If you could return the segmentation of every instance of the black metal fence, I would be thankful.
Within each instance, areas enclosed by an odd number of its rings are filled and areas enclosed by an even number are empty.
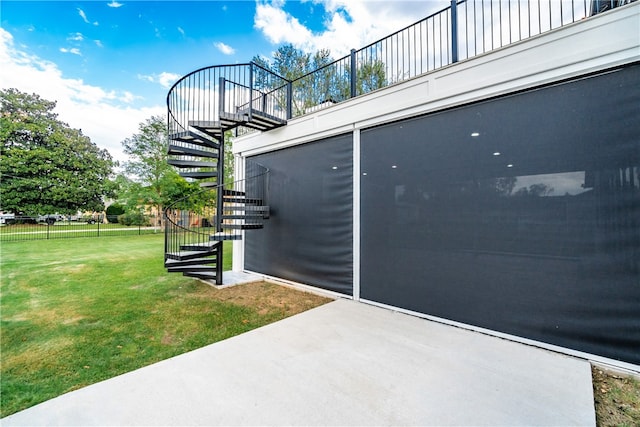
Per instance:
[[[11,218],[5,218],[0,227],[0,241],[4,242],[9,241],[38,240],[85,237],[98,237],[162,233],[163,229],[154,216],[148,216],[138,224],[126,225],[118,222],[117,216],[107,216],[102,215],[86,220],[58,220],[50,219],[40,220],[34,217],[18,216]]]

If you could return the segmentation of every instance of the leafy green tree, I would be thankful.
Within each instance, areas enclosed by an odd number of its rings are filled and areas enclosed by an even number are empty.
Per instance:
[[[104,207],[103,198],[113,196],[113,187],[109,179],[116,164],[107,150],[100,149],[79,130],[71,128],[59,120],[53,110],[57,103],[43,99],[36,94],[26,94],[12,88],[0,91],[0,171],[2,183],[0,187],[0,210],[29,214],[72,213],[79,211],[102,211]]]
[[[329,87],[327,78],[321,78],[317,75],[308,76],[304,78],[300,78],[332,62],[330,51],[326,49],[319,50],[314,54],[306,53],[289,43],[278,48],[273,56],[273,61],[257,56],[253,58],[253,62],[268,70],[290,81],[296,81],[293,87],[293,102],[294,116],[304,113],[305,109],[322,102],[329,98]],[[269,79],[259,77],[257,81],[263,84]],[[284,107],[284,99],[280,102]]]
[[[291,43],[278,48],[274,54],[272,61],[258,56],[253,58],[253,62],[293,82],[293,116],[303,114],[316,106],[326,102],[338,102],[351,98],[351,73],[350,66],[342,61],[333,65],[334,61],[329,50],[322,49],[313,54],[308,53],[296,48]],[[385,64],[380,60],[376,59],[365,62],[358,62],[356,72],[356,95],[364,94],[387,85],[386,70]],[[258,73],[256,80],[257,84],[267,88],[269,80],[264,73]],[[285,102],[283,98],[280,102],[283,107]]]
[[[122,142],[125,154],[129,155],[130,160],[124,163],[124,171],[131,179],[125,189],[119,196],[126,196],[127,204],[130,209],[136,208],[142,205],[149,205],[155,207],[158,213],[162,212],[164,206],[170,202],[166,186],[167,176],[176,173],[167,162],[168,140],[168,133],[165,119],[160,116],[154,116],[139,124],[138,132]]]
[[[126,139],[122,143],[125,153],[129,155],[130,160],[124,163],[124,170],[128,177],[119,177],[117,181],[121,187],[117,198],[127,206],[127,212],[139,212],[140,208],[146,206],[154,206],[161,217],[164,208],[175,202],[185,199],[180,205],[188,206],[187,200],[193,206],[199,206],[203,204],[200,186],[194,182],[189,182],[180,176],[174,168],[167,163],[168,157],[168,134],[165,119],[159,116],[154,116],[139,124],[139,132]]]
[[[159,183],[163,176],[173,169],[167,162],[168,138],[168,134],[166,122],[164,118],[160,116],[154,116],[139,124],[139,132],[121,142],[122,143],[125,154],[129,155],[130,160],[124,163],[124,169],[127,174],[134,177],[135,181],[152,186],[157,193],[161,193]]]
[[[356,94],[361,95],[386,86],[387,84],[385,65],[381,60],[376,59],[376,60],[361,63],[357,65],[356,80]]]
[[[235,163],[233,153],[232,137],[233,133],[231,131],[227,131],[224,135],[224,179],[223,184],[232,183],[234,180],[234,165]]]

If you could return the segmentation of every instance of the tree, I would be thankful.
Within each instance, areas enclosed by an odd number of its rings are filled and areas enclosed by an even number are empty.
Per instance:
[[[523,187],[518,190],[515,194],[516,196],[533,197],[545,197],[550,195],[554,190],[554,188],[545,184],[541,183],[536,183],[538,184],[533,184],[528,187]]]
[[[328,67],[323,74],[308,75],[308,74],[329,64],[333,61],[329,50],[321,49],[314,54],[306,53],[289,43],[278,48],[273,56],[273,61],[257,56],[253,58],[253,62],[270,71],[290,81],[295,81],[293,88],[293,103],[294,115],[304,114],[305,109],[323,102],[330,98],[330,86],[329,76],[332,70]],[[258,81],[269,81],[266,77]],[[281,104],[286,104],[282,99]]]
[[[226,184],[234,182],[234,170],[235,160],[233,154],[232,135],[234,134],[230,131],[226,131],[224,134],[224,177],[222,183]]]
[[[167,177],[176,171],[167,163],[168,137],[167,125],[164,118],[160,116],[154,116],[139,124],[139,132],[121,142],[125,153],[129,156],[130,160],[124,163],[124,170],[132,179],[134,185],[129,185],[126,192],[130,209],[142,205],[150,205],[156,207],[159,215],[162,211],[163,206],[170,202],[167,198],[167,190],[165,184]]]
[[[309,109],[326,102],[339,102],[351,97],[351,74],[350,65],[345,65],[344,61],[334,64],[329,50],[321,49],[314,54],[306,53],[290,44],[278,48],[273,56],[273,61],[258,56],[253,58],[253,62],[268,70],[293,82],[293,116],[299,115],[309,111]],[[364,94],[387,85],[385,64],[380,59],[357,63],[356,76],[356,95]],[[256,80],[258,85],[268,86],[269,79],[259,72]],[[284,98],[280,104],[284,105]]]
[[[124,152],[130,156],[130,160],[124,163],[124,170],[129,177],[118,177],[117,181],[120,185],[119,200],[127,206],[129,212],[140,211],[141,207],[150,206],[155,207],[159,215],[162,215],[163,208],[174,202],[186,198],[197,207],[203,203],[199,185],[193,182],[189,182],[180,176],[172,166],[168,164],[168,133],[165,118],[158,116],[153,116],[140,124],[138,133],[122,141]]]
[[[31,215],[57,213],[69,214],[79,211],[104,211],[103,198],[113,195],[113,187],[109,179],[115,164],[107,150],[100,149],[79,130],[71,128],[59,120],[53,110],[57,103],[43,99],[37,94],[27,94],[13,89],[0,90],[0,171],[2,183],[0,187],[0,210]]]
[[[173,168],[167,163],[168,137],[167,125],[164,118],[160,116],[154,116],[139,124],[139,132],[121,142],[125,151],[124,152],[130,156],[130,160],[124,163],[124,169],[127,174],[134,177],[135,181],[154,187],[157,193],[160,193],[159,182],[164,175]]]
[[[385,64],[381,60],[377,59],[368,62],[364,62],[358,65],[356,76],[357,76],[356,83],[356,92],[358,95],[367,93],[386,86],[387,84],[386,77]]]

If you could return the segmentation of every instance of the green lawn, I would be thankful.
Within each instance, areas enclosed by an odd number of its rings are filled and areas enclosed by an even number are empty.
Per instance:
[[[0,413],[2,417],[64,393],[255,328],[290,315],[232,303],[216,296],[223,292],[194,279],[173,273],[167,274],[163,267],[163,235],[144,235],[128,237],[85,238],[1,243],[1,341],[1,398]],[[225,249],[227,269],[231,260],[231,245],[229,241]]]

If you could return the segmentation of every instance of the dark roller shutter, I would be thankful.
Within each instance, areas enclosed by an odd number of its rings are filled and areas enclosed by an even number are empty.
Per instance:
[[[330,138],[262,155],[251,157],[251,160],[264,165],[270,169],[268,191],[268,202],[271,213],[264,229],[246,232],[245,269],[315,286],[348,295],[352,295],[353,247],[352,220],[353,216],[352,165],[352,134]]]
[[[361,135],[361,294],[362,298],[640,365],[640,66],[634,66],[363,131]]]

